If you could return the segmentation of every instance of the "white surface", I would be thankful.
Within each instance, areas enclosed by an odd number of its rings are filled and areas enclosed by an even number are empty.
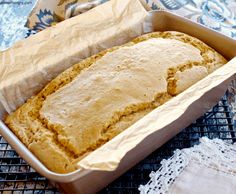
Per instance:
[[[5,49],[9,47],[15,42],[24,38],[26,35],[28,29],[24,26],[27,20],[27,17],[34,5],[36,1],[37,0],[23,0],[19,1],[14,0],[10,1],[2,1],[0,0],[0,51]],[[6,3],[9,2],[11,3]]]

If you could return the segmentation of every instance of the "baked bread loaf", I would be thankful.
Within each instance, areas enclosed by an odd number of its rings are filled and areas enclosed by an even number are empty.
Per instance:
[[[70,172],[76,169],[75,164],[82,158],[127,128],[152,110],[156,108],[227,62],[220,54],[199,40],[188,35],[178,32],[166,31],[168,32],[156,32],[143,35],[124,45],[111,48],[88,58],[75,65],[62,73],[48,84],[44,89],[7,117],[5,121],[8,126],[31,151],[51,170],[60,173],[65,173]]]

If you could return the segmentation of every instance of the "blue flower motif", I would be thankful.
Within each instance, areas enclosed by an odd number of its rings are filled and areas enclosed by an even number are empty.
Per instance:
[[[151,7],[153,11],[154,10],[157,10],[158,8],[158,6],[153,2]]]
[[[229,27],[231,27],[233,21],[234,24],[234,22],[232,16],[233,15],[229,9],[225,6],[225,3],[221,3],[220,1],[210,0],[206,0],[208,1],[203,1],[202,6],[201,4],[202,13],[199,18],[198,21],[203,24],[216,30],[221,30],[222,26],[227,27],[227,24],[229,24],[228,28]],[[228,21],[233,20],[230,22]]]
[[[28,29],[26,33],[25,38],[29,38],[28,37],[37,33],[37,31],[30,29]]]
[[[202,7],[203,14],[204,14],[218,22],[223,22],[227,19],[224,16],[224,9],[222,5],[221,7],[221,4],[216,1],[212,0],[207,1],[203,2]]]
[[[190,0],[160,0],[161,2],[165,7],[166,8],[170,10],[177,10],[184,6],[185,4],[186,6],[189,2],[190,4]]]
[[[41,10],[41,8],[38,14],[36,14],[38,19],[38,22],[36,22],[34,27],[33,28],[34,31],[40,31],[46,28],[52,26],[50,25],[54,22],[54,18],[52,12],[49,10],[45,10],[47,9]]]

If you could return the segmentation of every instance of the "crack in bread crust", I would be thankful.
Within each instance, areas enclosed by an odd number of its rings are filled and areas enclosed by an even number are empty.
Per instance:
[[[180,71],[182,72],[195,66],[202,66],[206,67],[209,73],[219,66],[226,63],[225,59],[208,46],[199,40],[182,33],[176,32],[154,32],[141,36],[126,44],[108,49],[86,59],[66,70],[54,79],[40,92],[34,97],[28,100],[27,103],[22,106],[6,118],[6,123],[9,127],[34,154],[51,170],[62,173],[69,172],[75,170],[74,164],[89,153],[105,143],[137,121],[149,112],[169,100],[173,95],[172,90],[175,90],[176,86],[176,80],[174,79],[176,72]],[[142,105],[138,104],[131,105],[121,112],[116,112],[108,123],[104,127],[102,131],[102,137],[93,145],[79,154],[75,154],[72,150],[68,149],[66,141],[62,142],[58,140],[59,136],[58,131],[54,129],[55,126],[50,124],[43,118],[41,118],[39,112],[46,97],[53,93],[64,86],[69,83],[84,70],[90,66],[108,52],[111,52],[123,46],[131,46],[137,43],[150,39],[151,38],[162,38],[175,39],[190,44],[199,49],[203,58],[203,62],[199,63],[193,63],[181,64],[174,68],[169,68],[167,74],[167,78],[166,80],[168,84],[167,91],[169,93],[160,93],[155,95],[155,100]],[[40,147],[41,144],[46,143],[51,141],[52,142],[46,145],[55,147],[55,150],[51,152],[57,157],[63,157],[63,161],[61,165],[56,166],[51,164],[50,161],[45,160],[41,154],[37,151]]]

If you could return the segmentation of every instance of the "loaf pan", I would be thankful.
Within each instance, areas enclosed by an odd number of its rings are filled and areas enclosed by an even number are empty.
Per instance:
[[[136,147],[129,151],[121,161],[117,169],[110,171],[88,170],[89,169],[78,170],[74,172],[66,174],[61,174],[55,173],[49,170],[30,152],[2,121],[0,121],[0,132],[1,134],[17,152],[20,156],[30,164],[36,171],[50,180],[53,184],[57,185],[60,189],[66,193],[81,193],[85,194],[94,193],[100,190],[148,155],[178,133],[210,108],[218,101],[227,89],[227,84],[233,79],[235,79],[235,73],[231,77],[223,81],[220,85],[213,88],[205,93],[192,104],[183,114],[180,118],[166,126],[164,130],[159,130],[146,138],[136,146]],[[151,31],[177,31],[186,33],[201,40],[223,55],[226,59],[230,60],[236,56],[236,41],[217,32],[194,22],[166,11],[150,11],[146,20],[146,25],[152,24],[153,28]],[[0,107],[1,111],[4,107]]]

